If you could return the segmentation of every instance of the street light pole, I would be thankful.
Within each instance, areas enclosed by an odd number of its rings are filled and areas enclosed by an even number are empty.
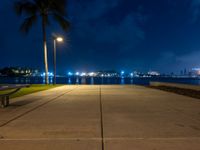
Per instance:
[[[56,84],[56,38],[54,38],[54,46],[53,57],[54,71],[54,84]]]
[[[56,50],[57,42],[62,42],[63,40],[63,38],[61,37],[54,37],[53,41],[54,39],[53,43],[54,42],[53,58],[54,70],[54,82],[53,82],[55,86],[56,82]]]

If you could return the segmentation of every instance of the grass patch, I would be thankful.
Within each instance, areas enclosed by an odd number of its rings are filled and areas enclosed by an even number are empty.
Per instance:
[[[13,98],[22,96],[37,92],[46,90],[61,86],[62,85],[48,85],[38,84],[35,84],[31,85],[31,86],[27,88],[23,88],[14,94],[11,95],[10,98]],[[0,95],[3,94],[9,93],[10,92],[15,90],[8,90],[6,91],[0,91]]]
[[[147,86],[154,89],[157,89],[169,92],[175,93],[181,95],[187,96],[189,97],[196,98],[200,99],[200,91],[196,90],[188,89],[179,88],[175,87],[163,86]]]

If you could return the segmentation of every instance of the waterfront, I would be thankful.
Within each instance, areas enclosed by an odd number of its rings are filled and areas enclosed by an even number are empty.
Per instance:
[[[149,82],[152,81],[167,82],[178,83],[182,83],[196,85],[200,85],[200,79],[198,78],[183,78],[165,77],[160,77],[142,78],[125,78],[115,77],[111,78],[93,77],[57,77],[57,83],[60,84],[86,84],[90,85],[95,84],[93,85],[102,84],[106,85],[111,84],[128,84],[145,85],[149,85]],[[0,77],[0,84],[41,84],[45,83],[45,81],[43,77]],[[50,83],[53,83],[53,78],[51,78],[49,79]]]

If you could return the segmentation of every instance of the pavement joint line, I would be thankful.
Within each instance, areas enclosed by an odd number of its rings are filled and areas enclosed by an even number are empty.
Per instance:
[[[103,147],[105,146],[104,139],[104,132],[103,119],[103,111],[102,98],[101,93],[102,95],[101,90],[101,84],[99,87],[99,96],[100,110],[100,116],[101,130],[101,137],[102,141],[101,139],[102,150],[106,149]]]
[[[200,140],[200,137],[178,137],[170,138],[171,137],[164,138],[166,137],[160,138],[128,138],[124,137],[126,138],[121,137],[117,138],[103,138],[108,141],[111,140],[120,140],[121,141],[126,140],[124,141],[131,140],[187,140],[196,139]]]
[[[70,141],[73,140],[71,141],[77,140],[75,141],[84,140],[95,140],[93,141],[97,140],[100,141],[103,139],[101,138],[34,138],[36,139],[32,138],[34,139],[0,139],[0,141],[45,141],[58,140],[62,140],[60,141],[64,140],[68,140]]]
[[[81,140],[85,141],[83,140],[97,140],[102,141],[102,138],[32,138],[32,139],[30,138],[28,139],[0,139],[0,141],[44,141],[59,140],[77,140],[77,141]],[[117,140],[121,141],[134,140],[193,140],[195,139],[200,140],[200,137],[184,137],[180,138],[178,137],[176,138],[104,138],[105,141],[119,141]]]
[[[65,95],[66,94],[71,92],[78,88],[77,86],[76,88],[74,88],[68,91],[63,93],[60,95],[56,96],[56,97],[45,102],[27,111],[9,120],[4,123],[3,122],[0,126],[0,128],[18,119],[22,117],[35,110],[53,101]]]

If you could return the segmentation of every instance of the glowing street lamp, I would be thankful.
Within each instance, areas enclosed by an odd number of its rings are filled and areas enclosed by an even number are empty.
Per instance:
[[[54,70],[54,84],[56,84],[56,46],[57,42],[63,42],[63,38],[61,37],[54,37],[54,49],[53,53],[54,59],[53,58]]]
[[[62,37],[58,37],[56,38],[57,42],[63,42],[63,38]]]

